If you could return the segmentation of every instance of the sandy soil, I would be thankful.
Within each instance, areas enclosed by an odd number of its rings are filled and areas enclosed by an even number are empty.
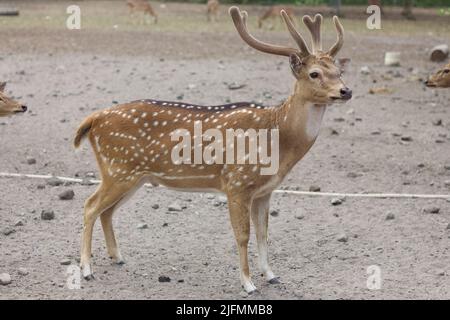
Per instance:
[[[82,281],[79,291],[66,288],[66,263],[78,264],[83,202],[95,190],[95,186],[67,185],[52,187],[43,180],[0,178],[0,273],[10,273],[13,282],[0,288],[0,299],[95,299],[176,299],[180,298],[269,299],[450,299],[450,201],[409,199],[347,199],[339,206],[332,206],[329,198],[315,198],[276,194],[271,207],[279,211],[279,215],[270,217],[270,259],[275,273],[281,277],[281,285],[267,285],[258,274],[255,240],[251,239],[250,262],[259,293],[246,298],[239,286],[237,253],[225,204],[217,204],[219,195],[169,192],[161,188],[142,188],[115,216],[116,233],[127,263],[122,266],[113,266],[107,257],[100,224],[96,224],[93,246],[95,281]],[[156,5],[162,17],[157,27],[128,24],[125,7],[116,2],[79,2],[86,13],[86,27],[79,31],[67,31],[64,26],[65,9],[69,3],[59,2],[37,3],[17,2],[23,14],[16,20],[1,18],[2,42],[0,49],[1,80],[9,81],[8,93],[29,105],[31,111],[22,116],[0,120],[0,171],[86,177],[97,170],[91,149],[86,143],[78,153],[74,151],[71,143],[76,127],[90,112],[118,103],[144,98],[173,100],[182,95],[184,101],[205,104],[248,100],[274,106],[291,92],[293,81],[286,59],[261,54],[246,47],[233,30],[223,8],[222,20],[211,28],[205,23],[201,6],[170,4],[164,9]],[[352,65],[344,77],[356,95],[347,105],[331,107],[327,110],[320,136],[313,148],[283,183],[283,188],[306,190],[312,185],[319,185],[322,191],[358,193],[365,192],[450,194],[450,91],[425,89],[420,80],[440,66],[427,61],[427,49],[439,43],[450,43],[449,23],[441,18],[415,22],[387,21],[385,31],[367,31],[364,20],[344,19],[344,25],[349,26],[342,57],[352,57]],[[366,285],[367,267],[373,265],[381,267],[382,285],[380,290],[369,290]],[[382,63],[384,51],[402,51],[402,67],[385,68]],[[262,30],[255,34],[276,43],[291,41],[280,27],[274,31]],[[72,188],[76,194],[73,200],[60,201],[57,194]],[[388,86],[393,93],[370,95],[369,88]],[[167,214],[167,207],[174,202],[186,207],[182,212]],[[335,37],[328,20],[325,30],[325,41],[329,44]],[[40,219],[41,210],[54,210],[55,218],[49,221]],[[243,89],[230,91],[226,85],[233,82],[247,84]],[[440,207],[439,214],[424,214],[423,209],[430,206]],[[359,73],[362,65],[372,68],[370,76]],[[160,283],[157,278],[163,275],[170,277],[172,282]],[[336,241],[342,233],[348,236],[348,242]],[[147,230],[137,228],[142,223],[148,224]],[[28,164],[29,157],[36,159],[36,164]],[[395,219],[385,219],[390,212]]]

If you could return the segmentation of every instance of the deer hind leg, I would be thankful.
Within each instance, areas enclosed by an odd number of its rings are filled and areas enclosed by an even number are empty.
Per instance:
[[[231,224],[233,229],[237,244],[240,262],[240,277],[242,286],[247,293],[253,293],[256,289],[255,285],[252,283],[249,270],[248,257],[248,244],[250,233],[250,200],[239,196],[234,196],[228,195],[228,199]]]
[[[272,284],[280,283],[278,279],[273,273],[270,267],[268,260],[268,226],[269,210],[271,193],[269,195],[256,199],[253,201],[251,209],[252,219],[256,232],[257,245],[258,249],[258,258],[261,271],[266,280]]]
[[[91,264],[92,238],[93,228],[97,218],[104,213],[115,206],[132,187],[130,183],[125,184],[123,183],[109,183],[106,185],[104,180],[95,193],[86,201],[84,215],[84,223],[82,239],[81,254],[80,264],[82,269],[83,277],[88,280],[93,278],[93,274]],[[108,242],[111,238],[108,228],[105,236]]]
[[[107,250],[110,257],[114,263],[119,264],[124,264],[124,261],[120,252],[120,250],[114,234],[112,219],[114,212],[116,208],[116,204],[114,206],[104,211],[100,216],[102,226],[105,238]]]

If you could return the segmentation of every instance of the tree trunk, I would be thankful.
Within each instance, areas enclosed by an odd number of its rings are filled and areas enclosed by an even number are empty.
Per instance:
[[[415,20],[415,18],[412,12],[412,9],[414,4],[414,0],[404,0],[404,4],[402,14],[405,18],[412,20]]]

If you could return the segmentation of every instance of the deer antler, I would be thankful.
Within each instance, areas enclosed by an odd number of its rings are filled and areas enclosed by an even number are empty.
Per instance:
[[[247,27],[246,23],[248,15],[246,11],[240,11],[236,6],[232,6],[229,10],[229,12],[233,20],[235,26],[238,32],[241,37],[247,44],[256,49],[263,52],[273,54],[285,56],[289,56],[293,54],[298,54],[299,50],[293,48],[275,45],[269,44],[258,40],[249,33]]]
[[[312,49],[313,53],[317,53],[317,52],[322,50],[321,35],[321,24],[323,19],[322,15],[318,14],[316,14],[313,20],[310,16],[305,15],[302,20],[309,30],[311,34],[312,42]]]
[[[291,35],[294,39],[299,47],[302,55],[307,56],[311,54],[307,45],[305,41],[299,32],[297,31],[291,18],[286,12],[285,10],[281,10],[281,15]]]
[[[335,57],[342,47],[343,45],[344,29],[337,16],[334,16],[333,19],[337,33],[337,40],[335,44],[329,49],[328,54],[333,57]]]

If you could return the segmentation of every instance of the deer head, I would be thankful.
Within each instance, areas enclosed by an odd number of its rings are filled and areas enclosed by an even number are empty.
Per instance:
[[[450,88],[450,63],[445,66],[445,67],[438,71],[433,75],[426,81],[425,80],[425,85],[428,87],[433,87]]]
[[[344,83],[341,77],[342,73],[341,68],[335,63],[335,57],[343,45],[343,40],[344,30],[337,16],[333,18],[338,37],[336,43],[327,51],[322,51],[321,34],[322,15],[318,14],[313,18],[309,16],[304,16],[303,21],[311,34],[312,44],[310,49],[301,35],[296,29],[293,21],[285,11],[281,9],[281,15],[286,25],[289,32],[297,44],[299,49],[269,44],[258,40],[250,34],[247,28],[247,12],[243,11],[241,12],[238,8],[233,6],[229,11],[238,32],[242,39],[250,46],[258,50],[266,53],[284,56],[288,57],[291,69],[294,76],[297,80],[295,94],[300,95],[305,101],[316,104],[330,104],[334,102],[350,100],[352,96],[352,92]]]
[[[4,90],[6,86],[6,82],[0,82],[0,117],[4,116],[8,116],[17,113],[22,113],[26,111],[27,107],[26,106],[19,103],[8,97],[4,94]]]

